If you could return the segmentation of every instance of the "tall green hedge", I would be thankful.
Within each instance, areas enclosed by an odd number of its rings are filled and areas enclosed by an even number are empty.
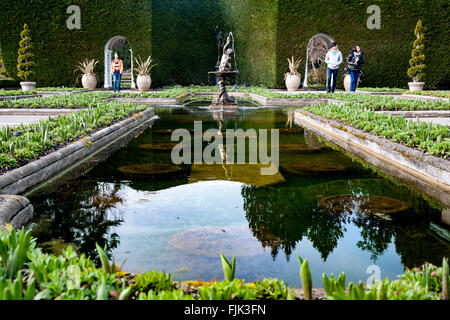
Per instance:
[[[104,45],[112,36],[120,34],[127,38],[135,55],[145,56],[151,53],[158,67],[152,70],[152,78],[154,86],[174,84],[201,84],[207,82],[207,72],[213,69],[217,58],[214,29],[217,24],[224,31],[233,31],[236,39],[236,52],[240,82],[271,87],[284,87],[283,75],[288,69],[286,58],[294,55],[306,61],[306,44],[312,36],[320,32],[328,33],[339,43],[345,57],[352,46],[359,43],[365,53],[366,61],[363,71],[362,86],[377,86],[406,87],[409,80],[407,73],[416,22],[421,18],[426,29],[425,53],[427,64],[426,88],[450,89],[450,59],[447,51],[450,38],[450,2],[446,0],[279,0],[117,0],[113,1],[99,0],[2,0],[2,7],[8,10],[0,10],[0,44],[5,64],[9,73],[15,76],[19,34],[24,23],[28,23],[34,44],[38,85],[67,85],[74,84],[73,70],[76,63],[85,58],[95,58],[100,61],[97,73],[103,82]],[[66,29],[67,7],[72,4],[81,6],[81,30]],[[381,30],[369,30],[365,24],[369,16],[366,12],[367,7],[374,4],[381,7]],[[337,84],[342,87],[342,71]],[[304,77],[304,63],[300,71]]]
[[[240,72],[239,76],[240,82],[244,82],[254,85],[260,85],[272,87],[276,86],[278,73],[276,63],[277,54],[276,50],[277,38],[277,29],[278,9],[277,0],[221,0],[221,4],[224,18],[230,30],[235,35],[236,45],[235,43],[237,65]]]
[[[446,0],[335,0],[223,0],[224,16],[231,24],[237,35],[237,52],[240,63],[241,79],[253,84],[261,84],[270,87],[284,87],[283,74],[288,71],[286,58],[294,55],[306,61],[306,46],[312,37],[321,32],[330,34],[339,44],[345,59],[352,46],[359,44],[365,53],[366,63],[363,69],[362,86],[378,86],[405,87],[410,80],[407,75],[410,47],[415,38],[413,32],[418,19],[423,19],[427,40],[425,54],[427,58],[427,75],[426,88],[450,89],[450,57],[447,53],[450,39],[450,2]],[[381,29],[367,29],[367,20],[370,15],[365,12],[370,5],[378,5],[381,10]],[[338,86],[343,87],[343,72],[341,72],[338,81]],[[304,77],[305,62],[300,70]]]
[[[217,53],[214,30],[216,25],[223,28],[222,13],[218,4],[219,0],[152,0],[152,41],[153,57],[157,66],[152,71],[152,86],[157,86],[177,84],[183,85],[196,84],[206,84],[208,80],[208,72],[213,71],[216,63]]]
[[[277,79],[277,86],[284,87],[282,73],[287,70],[286,58],[294,54],[306,60],[306,47],[310,38],[320,32],[328,33],[339,43],[345,59],[352,46],[359,44],[365,54],[366,63],[363,68],[362,85],[366,86],[393,87],[407,87],[407,82],[411,81],[407,75],[411,49],[411,43],[415,40],[414,31],[417,21],[421,18],[426,29],[426,36],[427,40],[425,54],[427,61],[427,73],[426,88],[450,88],[450,57],[447,53],[450,39],[450,2],[446,0],[336,0],[332,1],[326,0],[278,0],[277,59],[278,70]],[[366,25],[369,15],[366,11],[369,5],[378,5],[381,10],[381,29],[369,30]],[[338,85],[342,88],[343,72],[339,73]],[[304,64],[302,74],[304,76]]]
[[[31,32],[36,65],[36,79],[38,86],[75,85],[75,77],[73,73],[76,63],[85,58],[94,58],[100,61],[97,71],[101,85],[103,81],[104,48],[107,41],[115,35],[121,35],[127,38],[135,54],[144,56],[151,53],[151,1],[145,0],[118,0],[114,1],[86,0],[2,0],[2,10],[0,10],[0,45],[2,49],[3,59],[8,72],[12,76],[16,76],[17,72],[16,68],[18,44],[23,24],[27,23]],[[68,30],[66,22],[70,15],[65,12],[70,5],[78,5],[81,10],[81,29]]]

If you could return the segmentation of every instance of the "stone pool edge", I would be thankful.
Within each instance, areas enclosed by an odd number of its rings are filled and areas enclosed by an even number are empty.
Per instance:
[[[350,126],[345,125],[335,120],[325,118],[303,110],[299,109],[295,113],[295,123],[311,131],[317,135],[358,157],[376,168],[401,181],[409,183],[412,187],[432,198],[438,201],[449,208],[450,206],[450,161],[438,157],[425,155],[423,152],[407,147],[384,138],[381,138]]]
[[[138,113],[110,126],[100,130],[61,149],[55,151],[43,157],[24,166],[10,171],[0,176],[0,188],[3,194],[19,194],[46,180],[89,155],[101,149],[108,143],[131,130],[138,125],[145,122],[156,115],[153,108],[149,108],[144,111]]]

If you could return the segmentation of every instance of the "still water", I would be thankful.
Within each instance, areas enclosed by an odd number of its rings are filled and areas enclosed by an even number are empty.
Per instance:
[[[76,178],[69,179],[48,192],[36,192],[29,197],[37,214],[31,226],[42,247],[49,252],[56,252],[68,244],[74,245],[78,251],[95,256],[95,243],[107,245],[109,254],[124,271],[140,273],[152,269],[173,273],[175,280],[210,280],[223,278],[219,253],[237,257],[236,276],[251,282],[266,277],[283,279],[291,286],[300,287],[297,253],[309,260],[314,287],[322,287],[321,274],[346,272],[348,281],[368,281],[367,268],[374,265],[380,267],[381,277],[393,279],[407,267],[415,267],[426,261],[440,265],[443,256],[450,256],[450,244],[433,233],[432,226],[450,229],[440,221],[442,208],[401,184],[385,177],[321,141],[292,122],[293,108],[256,108],[248,106],[236,112],[212,113],[200,104],[187,107],[159,107],[155,110],[161,119],[117,151]],[[257,166],[221,165],[180,165],[176,172],[150,175],[136,172],[129,173],[129,166],[143,164],[155,171],[159,169],[155,164],[171,165],[171,134],[174,129],[185,128],[193,132],[194,121],[202,121],[203,128],[242,129],[280,129],[280,171],[276,176],[261,177]]]

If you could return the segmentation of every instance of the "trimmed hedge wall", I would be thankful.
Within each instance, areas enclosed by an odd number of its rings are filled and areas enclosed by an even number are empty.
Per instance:
[[[116,34],[126,37],[135,55],[149,55],[151,51],[151,2],[144,0],[127,0],[105,1],[79,0],[35,0],[31,1],[19,0],[2,0],[2,10],[0,10],[0,42],[5,65],[9,74],[14,77],[17,73],[16,69],[18,44],[23,24],[27,23],[30,29],[34,48],[38,86],[75,85],[75,77],[73,71],[77,63],[85,58],[96,58],[99,62],[96,72],[99,78],[99,86],[103,84],[104,74],[104,48],[107,41]],[[70,15],[65,12],[70,5],[78,5],[81,10],[81,29],[69,30],[65,24]]]
[[[277,30],[278,8],[277,1],[273,0],[221,0],[223,14],[229,30],[233,32],[236,41],[235,45],[237,65],[240,72],[239,77],[240,83],[245,82],[252,85],[275,87],[277,83],[277,68],[276,64],[277,54]]]
[[[175,84],[185,85],[196,84],[207,84],[209,71],[214,71],[217,58],[217,50],[214,31],[216,24],[225,32],[222,21],[222,14],[217,0],[152,0],[152,7],[153,16],[152,21],[152,55],[157,66],[152,71],[152,86],[156,87]]]
[[[9,73],[15,76],[19,35],[25,21],[29,25],[33,39],[38,86],[74,85],[73,71],[76,63],[85,58],[95,58],[99,60],[97,72],[101,84],[103,80],[104,46],[111,37],[119,34],[126,37],[132,48],[135,56],[152,54],[157,67],[152,70],[153,87],[176,84],[202,84],[207,82],[207,73],[214,68],[217,56],[214,29],[217,24],[223,32],[232,31],[235,36],[237,61],[240,83],[284,88],[283,74],[288,71],[286,59],[293,54],[304,60],[300,70],[303,77],[306,54],[306,46],[310,38],[320,32],[328,33],[338,42],[345,57],[352,46],[359,43],[365,53],[366,63],[363,69],[362,86],[398,87],[405,88],[410,80],[406,74],[414,37],[413,31],[418,19],[422,19],[426,32],[425,50],[427,70],[426,87],[430,89],[450,89],[450,58],[447,51],[450,38],[450,2],[446,0],[301,0],[118,0],[114,1],[66,0],[2,0],[2,7],[8,9],[0,11],[0,43],[5,64]],[[81,7],[81,30],[70,30],[66,28],[67,7],[73,4]],[[369,30],[365,24],[369,16],[366,12],[367,7],[374,4],[381,7],[381,30]],[[337,85],[342,88],[342,70]]]
[[[426,86],[433,89],[437,88],[446,89],[450,88],[450,58],[448,51],[450,36],[450,2],[446,0],[393,0],[389,1],[377,0],[311,0],[307,1],[289,0],[278,0],[278,19],[277,58],[278,72],[277,83],[278,87],[284,87],[282,74],[288,70],[286,58],[294,54],[306,61],[306,47],[310,38],[320,32],[328,33],[338,42],[345,59],[352,46],[359,44],[365,54],[366,63],[363,69],[362,86],[394,87],[407,88],[407,82],[413,81],[407,76],[413,41],[415,40],[414,29],[417,22],[421,17],[426,31],[426,48],[425,52],[427,69]],[[381,8],[381,30],[369,30],[366,25],[369,16],[366,12],[367,7],[374,4]],[[342,66],[338,83],[339,87],[343,87],[343,77]],[[304,63],[301,74],[304,75]]]

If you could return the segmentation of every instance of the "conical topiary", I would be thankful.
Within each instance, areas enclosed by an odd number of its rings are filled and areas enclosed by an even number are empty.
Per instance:
[[[422,30],[423,28],[421,19],[417,23],[417,24],[414,32],[416,36],[416,40],[414,41],[413,48],[411,55],[412,57],[409,62],[411,67],[407,71],[408,76],[412,78],[414,82],[418,82],[424,79],[426,66],[424,63],[425,58],[424,51],[425,46],[424,45],[424,38],[425,40],[424,34]]]
[[[31,42],[30,31],[27,25],[28,24],[24,24],[24,28],[20,35],[21,39],[19,43],[18,56],[18,60],[17,69],[18,71],[17,76],[22,79],[26,82],[34,80],[35,76],[34,68],[36,63],[33,61],[34,55],[32,52],[33,48]]]

